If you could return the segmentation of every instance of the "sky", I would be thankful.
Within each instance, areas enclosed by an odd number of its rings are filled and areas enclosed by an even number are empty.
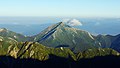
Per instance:
[[[73,17],[119,17],[120,19],[120,0],[0,0],[0,16],[55,16],[59,17],[57,16]]]

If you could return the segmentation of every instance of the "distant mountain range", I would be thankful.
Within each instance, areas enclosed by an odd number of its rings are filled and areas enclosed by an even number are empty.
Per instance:
[[[85,30],[93,34],[94,35],[102,34],[106,34],[115,35],[120,34],[119,29],[120,31],[119,25],[120,27],[120,18],[82,18],[78,17],[74,18],[66,17],[54,17],[50,18],[52,17],[46,18],[48,17],[41,17],[43,18],[39,17],[0,17],[0,28],[6,28],[15,32],[23,34],[29,36],[35,35],[42,31],[47,27],[56,23],[60,21],[63,21],[67,19],[75,19],[79,20],[82,24],[82,26],[73,26],[76,28],[83,30]]]

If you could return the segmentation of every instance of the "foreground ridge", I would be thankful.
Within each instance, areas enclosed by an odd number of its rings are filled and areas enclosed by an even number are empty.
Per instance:
[[[22,58],[20,59],[24,58],[28,58],[37,59],[43,61],[47,60],[48,58],[49,60],[50,55],[53,55],[65,58],[70,58],[70,56],[72,60],[77,61],[83,58],[92,58],[96,56],[102,56],[113,55],[118,56],[120,55],[119,52],[116,51],[112,49],[108,48],[103,48],[89,49],[85,51],[76,53],[72,52],[69,48],[63,48],[65,47],[57,48],[47,47],[43,45],[36,42],[19,42],[21,43],[16,42],[11,44],[11,42],[15,42],[13,41],[15,40],[8,42],[0,42],[2,44],[0,50],[0,55],[11,56],[15,58]]]
[[[91,49],[89,49],[83,52],[76,53],[72,52],[69,48],[63,48],[65,47],[57,48],[47,47],[43,45],[36,42],[14,42],[14,40],[7,40],[10,42],[4,42],[6,41],[0,42],[0,44],[3,46],[0,46],[0,68],[32,68],[47,68],[51,67],[56,68],[76,68],[83,67],[94,68],[109,67],[117,67],[119,64],[120,60],[120,56],[119,52],[116,51],[112,49],[108,48]],[[99,63],[101,65],[98,67]]]

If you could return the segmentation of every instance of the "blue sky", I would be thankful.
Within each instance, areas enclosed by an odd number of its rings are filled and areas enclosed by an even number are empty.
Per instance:
[[[69,17],[73,16],[78,17],[120,17],[120,0],[0,0],[0,16],[65,16]]]

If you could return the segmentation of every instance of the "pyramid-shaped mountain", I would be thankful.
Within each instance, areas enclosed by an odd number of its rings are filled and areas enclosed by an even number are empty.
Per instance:
[[[54,48],[62,47],[69,48],[75,52],[82,51],[84,51],[88,49],[100,48],[101,46],[101,44],[97,41],[95,39],[93,35],[89,33],[89,32],[74,28],[70,26],[63,23],[63,22],[59,22],[61,23],[58,23],[49,27],[41,32],[40,34],[36,35],[34,41],[36,41],[44,45],[51,47],[56,47]]]

